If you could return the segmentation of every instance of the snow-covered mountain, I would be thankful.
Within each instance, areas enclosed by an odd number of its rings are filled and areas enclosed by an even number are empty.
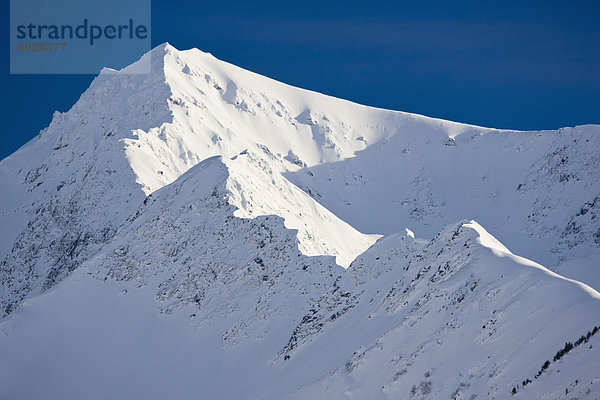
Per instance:
[[[152,74],[135,74],[136,63],[120,71],[104,69],[69,112],[56,114],[48,129],[1,163],[0,243],[0,398],[254,398],[258,399],[307,398],[373,399],[378,398],[598,398],[600,394],[600,293],[600,209],[600,126],[591,125],[544,132],[520,132],[489,129],[364,106],[285,85],[218,60],[198,50],[179,51],[165,43],[144,56],[152,62]]]

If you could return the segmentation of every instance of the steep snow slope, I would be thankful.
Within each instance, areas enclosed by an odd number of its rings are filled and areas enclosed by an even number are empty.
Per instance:
[[[465,125],[405,113],[371,108],[285,85],[218,60],[198,50],[179,51],[165,43],[143,57],[151,58],[153,72],[149,75],[128,75],[136,64],[119,71],[105,69],[68,113],[57,113],[49,127],[15,154],[0,162],[0,183],[5,190],[0,205],[0,233],[5,239],[0,246],[0,302],[3,316],[11,312],[30,293],[40,293],[62,279],[105,244],[147,195],[169,183],[202,160],[215,155],[236,159],[235,177],[230,180],[231,201],[239,208],[236,215],[246,217],[275,214],[284,218],[286,227],[297,230],[300,249],[306,255],[332,255],[345,267],[379,237],[407,226],[423,237],[430,237],[447,224],[465,218],[476,218],[516,251],[559,270],[558,262],[597,254],[600,243],[597,221],[600,194],[595,183],[598,177],[598,126],[591,126],[552,132],[508,132]],[[583,270],[598,270],[588,264]],[[305,193],[286,179],[294,181]]]
[[[471,398],[511,398],[510,389],[529,377],[534,381],[518,393],[554,394],[572,384],[582,393],[598,393],[595,372],[600,365],[589,345],[597,344],[597,335],[550,366],[539,378],[533,379],[542,364],[566,343],[586,333],[600,318],[600,294],[578,282],[569,281],[528,260],[513,255],[474,221],[450,225],[429,242],[398,234],[382,238],[345,271],[330,257],[308,257],[299,253],[294,232],[286,229],[280,217],[239,218],[228,200],[236,166],[221,158],[210,158],[191,169],[173,183],[153,193],[100,252],[48,293],[30,300],[0,324],[0,397],[13,398],[184,398],[360,398]],[[574,357],[588,368],[563,368]],[[542,384],[545,374],[553,374],[562,372],[552,384]]]
[[[144,193],[135,183],[136,177],[128,163],[121,139],[130,135],[133,128],[154,126],[169,118],[169,111],[160,98],[168,95],[168,88],[159,74],[147,75],[115,75],[105,69],[67,114],[56,113],[49,127],[15,153],[0,162],[0,185],[3,189],[0,205],[0,235],[3,239],[0,248],[0,295],[1,317],[9,313],[30,293],[35,294],[50,287],[73,271],[79,264],[92,255],[113,236],[117,229],[144,198]],[[162,58],[154,57],[153,68],[157,71],[162,69]]]
[[[566,260],[600,253],[600,186],[596,183],[600,177],[600,127],[591,125],[544,132],[495,132],[464,134],[449,138],[447,132],[401,126],[397,133],[358,153],[355,157],[339,162],[322,164],[285,175],[338,216],[362,231],[389,234],[404,226],[414,230],[417,235],[429,238],[447,224],[463,218],[475,218],[511,248],[528,257],[552,266]],[[396,171],[392,177],[388,171]]]
[[[298,230],[297,236],[300,250],[307,255],[334,255],[339,265],[347,267],[357,255],[366,250],[380,235],[363,235],[318,203],[307,194],[289,182],[280,173],[286,170],[285,160],[273,155],[266,147],[262,147],[260,154],[247,150],[227,161],[232,176],[228,181],[228,188],[230,192],[229,202],[238,208],[235,216],[250,218],[262,215],[278,215],[284,218],[286,227]]]
[[[0,398],[57,398],[64,397],[106,398],[109,394],[121,398],[156,398],[179,392],[179,398],[196,398],[199,394],[212,398],[240,398],[269,379],[271,361],[286,343],[299,317],[309,310],[311,304],[329,291],[341,269],[331,257],[305,257],[298,251],[294,232],[285,229],[280,218],[272,216],[244,219],[234,217],[235,208],[227,203],[229,170],[218,158],[212,158],[195,167],[171,185],[154,193],[101,252],[50,293],[32,300],[2,323]],[[57,374],[38,371],[28,360],[39,365],[53,365]],[[37,355],[31,359],[22,359],[25,345]],[[123,378],[124,368],[136,370],[131,378]],[[170,343],[175,340],[182,344],[170,354]],[[23,388],[23,379],[37,383]],[[170,317],[158,317],[156,309]],[[232,379],[239,380],[240,385],[230,385]]]
[[[596,182],[600,168],[600,126],[588,126],[541,132],[510,132],[476,127],[409,114],[366,107],[288,86],[220,61],[196,49],[180,52],[169,47],[165,63],[165,77],[172,91],[173,124],[166,124],[151,145],[156,170],[163,170],[156,188],[169,182],[208,153],[231,156],[258,143],[266,145],[271,152],[298,166],[290,165],[286,175],[334,213],[361,231],[376,234],[391,234],[401,226],[413,227],[422,236],[430,237],[451,221],[464,218],[478,218],[511,246],[532,258],[553,265],[565,260],[600,252],[600,233],[596,219],[600,195]],[[149,182],[160,177],[150,173],[142,179]],[[164,171],[166,163],[174,172]],[[143,166],[148,166],[148,157],[144,157]]]
[[[222,112],[215,116],[199,104],[193,118],[183,111],[183,104],[174,89],[177,81],[187,76],[180,71],[176,74],[170,71],[178,64],[179,51],[163,44],[145,56],[152,58],[153,73],[149,75],[128,75],[128,70],[136,68],[135,64],[121,71],[104,70],[69,112],[55,115],[50,126],[24,147],[0,163],[0,183],[5,190],[0,205],[0,232],[4,240],[0,249],[0,281],[2,285],[0,296],[2,315],[8,314],[30,293],[39,293],[62,279],[105,244],[147,194],[173,180],[199,161],[216,154],[234,155],[245,150],[265,156],[265,145],[273,134],[268,131],[260,141],[247,135],[229,135],[225,145],[221,144],[218,134],[210,128],[226,121],[226,113],[238,110],[232,105],[227,109],[226,96],[212,86],[214,100],[222,103],[220,108],[215,105],[214,109]],[[302,250],[311,255],[336,255],[340,264],[347,266],[352,259],[374,242],[377,236],[363,235],[330,213],[279,175],[280,170],[297,169],[299,161],[291,150],[275,156],[279,160],[266,168],[259,155],[252,157],[254,171],[265,175],[251,180],[255,185],[258,180],[269,195],[251,203],[240,200],[240,215],[252,216],[277,212],[285,218],[287,226],[298,230]],[[257,191],[257,186],[250,186],[240,179],[236,199]],[[201,59],[207,58],[217,66],[220,62],[203,53]],[[218,133],[224,135],[229,131],[222,127]],[[241,122],[237,129],[244,130]]]
[[[119,71],[104,69],[69,112],[55,115],[50,126],[15,154],[0,162],[0,263],[0,398],[236,398],[514,398],[526,398],[599,397],[597,356],[600,295],[590,287],[556,274],[516,253],[551,266],[553,270],[598,286],[600,127],[587,126],[544,132],[512,132],[476,127],[399,112],[376,109],[292,87],[230,65],[196,49],[182,52],[163,44],[144,56],[152,60],[152,75],[130,75],[136,64]],[[554,359],[566,342],[578,343]]]
[[[564,279],[539,265],[510,253],[478,224],[473,221],[449,226],[419,251],[406,258],[397,250],[407,247],[403,242],[390,246],[382,253],[376,245],[355,261],[348,271],[360,282],[373,278],[362,294],[364,308],[356,307],[357,321],[350,316],[340,321],[332,336],[348,332],[344,338],[351,340],[373,327],[373,336],[356,346],[352,356],[333,373],[323,377],[321,381],[298,391],[296,398],[320,396],[331,398],[377,398],[376,393],[382,398],[511,398],[513,386],[525,398],[563,398],[565,388],[578,381],[578,391],[596,399],[600,392],[597,370],[600,364],[594,357],[591,343],[598,343],[598,337],[581,345],[578,362],[582,364],[581,369],[570,361],[575,353],[566,355],[536,377],[546,360],[552,361],[555,354],[567,341],[574,342],[598,325],[600,294],[585,285]],[[545,373],[564,373],[554,377],[555,381],[549,384]],[[361,332],[351,331],[350,326],[365,326]],[[522,382],[529,378],[533,383],[523,387]],[[560,307],[554,302],[558,296],[560,300]]]

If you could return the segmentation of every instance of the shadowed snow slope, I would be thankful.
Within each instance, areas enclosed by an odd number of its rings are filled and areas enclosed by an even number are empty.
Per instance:
[[[429,242],[398,234],[382,239],[344,270],[330,257],[306,257],[297,250],[294,232],[287,230],[278,216],[237,219],[235,208],[227,202],[230,168],[219,158],[210,158],[190,170],[173,183],[153,193],[101,251],[50,292],[30,300],[0,325],[0,396],[8,398],[167,398],[290,398],[450,398],[458,393],[466,397],[509,398],[512,388],[529,378],[536,382],[519,391],[534,390],[555,399],[577,380],[577,391],[599,393],[594,374],[600,363],[588,346],[597,342],[595,335],[573,352],[588,369],[563,370],[572,353],[548,367],[544,373],[560,374],[561,382],[541,387],[534,378],[541,366],[568,342],[586,334],[600,318],[600,294],[585,285],[561,277],[528,260],[513,255],[474,221],[450,225]]]
[[[488,129],[399,112],[371,108],[286,85],[228,64],[196,49],[180,51],[165,43],[144,56],[152,61],[151,75],[129,74],[136,64],[119,71],[104,69],[69,112],[55,114],[50,127],[0,164],[0,286],[0,398],[20,399],[297,398],[358,399],[397,398],[563,398],[566,392],[580,398],[598,398],[600,304],[598,262],[600,255],[599,126],[586,126],[543,132],[517,132]]]

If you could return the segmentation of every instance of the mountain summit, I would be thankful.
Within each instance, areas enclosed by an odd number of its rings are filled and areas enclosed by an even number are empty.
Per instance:
[[[4,240],[0,246],[0,397],[12,398],[352,398],[553,398],[599,396],[600,302],[598,264],[600,260],[600,146],[600,126],[590,125],[544,132],[522,132],[483,128],[405,113],[372,108],[286,85],[231,65],[196,49],[180,51],[165,43],[143,56],[152,64],[152,74],[135,74],[136,63],[119,71],[104,69],[68,112],[55,114],[49,127],[0,164],[0,231]]]

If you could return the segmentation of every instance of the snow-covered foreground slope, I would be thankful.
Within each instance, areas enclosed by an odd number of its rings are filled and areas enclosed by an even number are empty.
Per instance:
[[[365,398],[513,398],[533,398],[598,398],[599,293],[600,230],[600,126],[585,126],[545,132],[512,132],[477,127],[399,112],[371,108],[285,85],[225,63],[195,49],[182,52],[163,44],[144,56],[152,59],[152,75],[127,74],[136,64],[122,71],[104,70],[68,113],[56,113],[50,126],[24,147],[0,163],[0,307],[0,398]],[[530,260],[549,266],[559,275]]]
[[[600,335],[594,336],[548,368],[538,379],[533,379],[540,367],[568,342],[586,334],[600,318],[600,294],[579,282],[569,281],[528,260],[513,255],[475,222],[452,224],[429,242],[398,234],[382,239],[345,270],[334,263],[333,257],[308,257],[298,252],[294,232],[285,229],[282,219],[272,216],[245,219],[235,218],[235,208],[228,203],[228,184],[233,169],[215,157],[196,166],[172,184],[154,193],[101,251],[50,292],[29,301],[0,325],[0,397],[13,399],[38,398],[246,398],[453,398],[511,398],[511,389],[530,377],[533,382],[518,392],[534,391],[557,399],[571,383],[581,392],[600,393],[597,371],[600,364],[594,349]],[[561,370],[560,384],[543,385],[542,377]],[[565,370],[572,356],[587,367]]]

